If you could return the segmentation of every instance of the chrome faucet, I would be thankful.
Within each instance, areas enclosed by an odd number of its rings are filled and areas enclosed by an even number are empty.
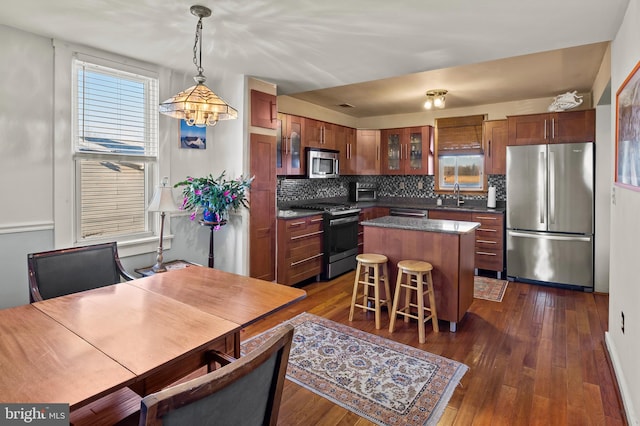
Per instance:
[[[456,202],[458,207],[464,204],[464,200],[461,198],[460,193],[460,187],[458,183],[456,182],[454,185],[454,195],[456,198]]]

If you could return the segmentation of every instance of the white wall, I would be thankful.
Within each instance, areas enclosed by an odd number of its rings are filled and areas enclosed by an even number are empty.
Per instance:
[[[72,207],[73,167],[70,163],[70,148],[65,150],[65,141],[70,139],[70,78],[63,72],[68,66],[66,58],[74,48],[61,41],[56,41],[56,57],[52,40],[0,25],[0,141],[0,177],[4,184],[0,186],[0,268],[3,272],[0,281],[0,309],[28,303],[27,253],[68,246],[73,243],[70,235]],[[159,120],[160,152],[156,172],[158,177],[168,176],[172,185],[189,175],[198,176],[210,173],[216,175],[225,170],[230,178],[243,174],[246,154],[244,145],[245,87],[244,76],[230,75],[217,80],[207,81],[209,86],[239,111],[240,119],[220,122],[216,127],[207,129],[207,150],[180,149],[178,121],[164,116]],[[192,222],[183,214],[177,214],[168,221],[169,239],[165,241],[165,260],[184,259],[207,265],[209,249],[209,229]],[[216,267],[230,272],[243,273],[248,270],[247,255],[248,226],[243,212],[232,217],[231,224],[216,232]],[[119,245],[123,263],[128,270],[154,264],[157,241],[152,239],[143,249],[131,250],[131,244]],[[157,67],[160,80],[160,101],[194,84],[192,77]],[[114,55],[85,48],[100,57],[112,59]],[[179,199],[179,190],[174,189],[174,196]],[[136,61],[125,59],[127,63]]]
[[[640,276],[639,259],[640,226],[638,221],[640,209],[640,193],[615,186],[612,190],[611,221],[611,244],[609,318],[609,330],[606,335],[606,340],[612,359],[630,424],[635,425],[640,424],[640,365],[637,358],[640,353],[640,310],[638,306],[640,299]],[[619,31],[612,44],[611,82],[612,92],[616,92],[640,59],[640,0],[631,0]],[[621,332],[621,311],[625,316],[625,333]],[[611,122],[615,124],[615,106],[611,112]],[[611,140],[615,140],[615,126],[611,126]],[[614,158],[614,143],[611,147],[612,163]],[[615,105],[615,98],[612,94],[612,104]]]
[[[42,247],[48,248],[52,246],[53,236],[53,129],[52,122],[53,100],[53,52],[50,40],[0,25],[0,90],[0,175],[2,183],[0,187],[0,250],[0,308],[28,302],[26,254]]]
[[[595,187],[595,231],[594,278],[594,292],[609,293],[609,287],[610,219],[611,182],[613,177],[611,154],[613,142],[611,138],[611,105],[596,106],[596,120],[595,171],[596,178]]]

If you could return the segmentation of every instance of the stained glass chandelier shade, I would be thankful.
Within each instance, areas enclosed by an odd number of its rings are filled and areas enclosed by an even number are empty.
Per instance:
[[[193,50],[194,54],[193,61],[196,66],[198,73],[194,78],[197,84],[173,96],[160,104],[159,109],[160,113],[179,119],[184,119],[188,125],[201,127],[208,126],[214,126],[220,120],[237,119],[238,115],[237,110],[232,107],[205,85],[206,78],[203,74],[203,69],[201,65],[202,51],[202,18],[211,16],[211,10],[203,6],[191,6],[191,13],[199,18],[196,30],[195,44]]]

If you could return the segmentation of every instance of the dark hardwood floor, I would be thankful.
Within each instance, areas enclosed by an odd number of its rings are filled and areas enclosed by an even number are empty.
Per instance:
[[[502,302],[494,302],[476,299],[455,333],[451,333],[447,323],[441,321],[439,333],[434,333],[427,323],[427,342],[419,345],[415,321],[407,325],[400,320],[393,335],[388,332],[388,314],[383,312],[383,329],[375,331],[373,314],[358,310],[353,322],[347,321],[354,275],[353,271],[328,282],[313,283],[302,286],[308,293],[307,298],[244,330],[242,336],[244,340],[304,311],[465,363],[469,368],[447,406],[439,425],[623,425],[625,421],[604,345],[604,333],[607,329],[609,296],[514,282],[510,282]],[[367,425],[371,423],[287,380],[284,391],[279,420],[279,425]]]

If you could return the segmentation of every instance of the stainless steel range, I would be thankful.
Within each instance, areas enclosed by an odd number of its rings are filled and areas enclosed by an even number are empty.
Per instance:
[[[358,251],[358,222],[360,209],[351,205],[332,202],[317,202],[290,206],[294,209],[301,209],[318,210],[323,212],[323,270],[321,275],[322,279],[328,280],[356,268],[356,258]]]

